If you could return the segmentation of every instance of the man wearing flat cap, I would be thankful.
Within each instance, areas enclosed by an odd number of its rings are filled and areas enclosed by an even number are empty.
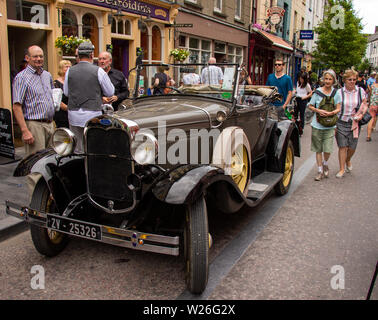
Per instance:
[[[77,138],[77,144],[75,152],[80,153],[84,152],[83,139],[83,133],[86,122],[92,118],[102,114],[102,96],[111,97],[114,93],[114,87],[107,73],[101,68],[93,64],[94,51],[94,47],[91,42],[87,41],[80,44],[78,48],[78,53],[79,63],[68,69],[66,73],[64,87],[64,93],[68,98],[68,118],[70,128]]]

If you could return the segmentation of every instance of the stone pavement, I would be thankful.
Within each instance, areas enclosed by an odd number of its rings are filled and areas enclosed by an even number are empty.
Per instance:
[[[19,162],[19,161],[11,163],[5,164],[0,165],[0,240],[5,237],[7,237],[20,230],[26,228],[25,223],[21,220],[14,217],[8,216],[5,212],[5,200],[9,200],[18,203],[23,204],[27,203],[29,197],[28,194],[25,177],[13,177],[13,173]],[[16,149],[16,155],[23,158],[24,154],[24,147],[20,147]]]

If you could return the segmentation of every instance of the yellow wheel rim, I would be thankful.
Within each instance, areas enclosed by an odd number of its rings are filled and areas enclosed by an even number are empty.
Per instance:
[[[293,153],[291,148],[288,148],[286,154],[285,165],[285,169],[283,177],[283,186],[286,187],[288,186],[291,180],[292,171],[293,163]]]
[[[231,161],[231,177],[233,180],[237,185],[242,193],[245,189],[248,179],[248,154],[246,148],[242,145],[240,145],[232,156]]]

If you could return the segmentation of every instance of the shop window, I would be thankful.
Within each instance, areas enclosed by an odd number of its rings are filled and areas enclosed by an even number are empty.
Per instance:
[[[155,62],[161,61],[162,59],[161,49],[162,47],[162,42],[161,33],[159,27],[155,26],[152,29],[152,60]]]
[[[209,40],[203,40],[196,38],[189,38],[182,35],[180,35],[179,38],[179,47],[188,49],[190,53],[189,59],[188,63],[207,63],[211,53],[211,41]],[[188,46],[186,43],[187,39],[188,41]]]
[[[124,34],[124,22],[120,19],[118,22],[118,28],[117,33],[120,34]]]
[[[129,20],[125,20],[125,34],[127,35],[131,35],[131,24]]]
[[[83,37],[90,39],[92,43],[95,47],[95,53],[94,51],[95,56],[98,56],[99,50],[98,51],[99,43],[99,32],[97,20],[93,14],[87,13],[83,16],[82,21],[83,26],[82,33]]]
[[[63,8],[61,18],[62,16],[62,35],[71,36],[78,36],[78,25],[76,16],[73,11],[72,11],[68,9],[64,9]]]
[[[8,19],[22,21],[27,22],[31,22],[39,24],[47,25],[49,24],[48,17],[48,5],[44,4],[21,0],[6,0],[7,10],[7,15]]]
[[[143,59],[145,63],[148,63],[148,31],[147,27],[143,22],[141,29],[141,46],[143,50]]]
[[[111,33],[117,33],[117,22],[113,17],[111,27]]]
[[[222,63],[226,61],[226,46],[224,43],[216,42],[215,41],[214,57],[216,58],[217,62]]]

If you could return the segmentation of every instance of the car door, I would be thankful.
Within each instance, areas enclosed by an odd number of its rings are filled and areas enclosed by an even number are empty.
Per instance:
[[[264,130],[266,122],[268,109],[266,105],[262,103],[262,97],[254,95],[245,95],[242,99],[238,99],[238,102],[241,102],[236,105],[236,111],[233,116],[229,120],[228,126],[237,126],[242,128],[247,136],[250,144],[252,156],[252,161],[260,157],[264,152],[264,148],[258,143]]]

